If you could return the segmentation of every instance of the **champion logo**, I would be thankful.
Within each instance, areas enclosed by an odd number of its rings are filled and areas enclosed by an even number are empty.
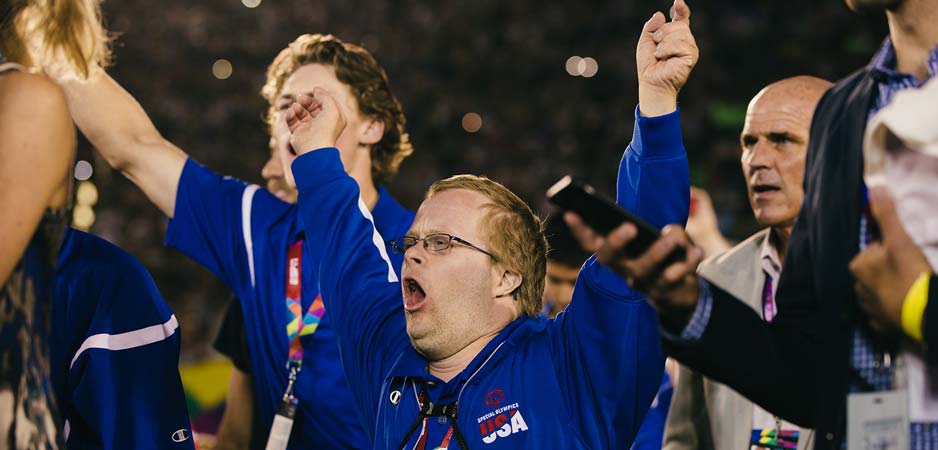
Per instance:
[[[172,434],[172,440],[175,442],[180,443],[188,440],[191,436],[190,432],[186,429],[180,429]]]
[[[486,406],[493,409],[497,409],[504,399],[504,392],[500,389],[494,389],[487,394],[484,402]]]

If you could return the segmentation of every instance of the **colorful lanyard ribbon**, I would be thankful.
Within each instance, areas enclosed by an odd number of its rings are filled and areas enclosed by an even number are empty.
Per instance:
[[[303,240],[299,240],[289,247],[287,258],[286,283],[286,303],[288,322],[286,326],[286,331],[289,342],[287,369],[299,371],[303,358],[303,347],[299,337],[312,334],[316,331],[325,311],[321,295],[317,295],[305,314],[302,314],[301,297],[301,280],[302,276],[301,261]]]
[[[751,444],[752,448],[785,449],[793,449],[797,448],[797,442],[801,433],[796,430],[777,430],[773,428],[767,428],[765,429],[756,429],[752,431],[751,438]]]

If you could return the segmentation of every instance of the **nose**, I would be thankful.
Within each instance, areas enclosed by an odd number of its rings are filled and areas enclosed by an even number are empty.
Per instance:
[[[276,150],[272,149],[269,158],[263,167],[261,174],[264,179],[267,180],[274,178],[279,178],[283,176],[283,169],[278,156]]]
[[[745,162],[749,167],[751,171],[768,168],[772,166],[774,160],[775,152],[771,147],[772,146],[761,137],[756,143],[749,148],[745,154],[747,157]]]
[[[406,250],[404,255],[405,259],[405,263],[408,263],[418,265],[422,264],[424,260],[422,253],[426,251],[423,247],[422,242],[418,242],[417,244]]]

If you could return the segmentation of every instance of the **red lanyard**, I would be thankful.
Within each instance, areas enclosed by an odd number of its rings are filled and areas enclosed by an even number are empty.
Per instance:
[[[303,241],[299,240],[288,248],[286,274],[286,304],[288,321],[286,325],[287,336],[289,341],[288,364],[300,366],[303,358],[303,347],[299,337],[315,333],[324,314],[325,310],[322,300],[321,295],[317,295],[305,313],[302,312],[301,297],[302,268],[301,263]]]
[[[304,320],[301,316],[302,312],[301,299],[301,278],[302,274],[301,265],[302,245],[304,241],[300,240],[289,247],[287,256],[286,277],[286,305],[288,313],[288,320],[286,330],[289,342],[288,363],[293,363],[299,366],[302,362],[303,356],[303,348],[299,338],[300,334],[305,326]]]

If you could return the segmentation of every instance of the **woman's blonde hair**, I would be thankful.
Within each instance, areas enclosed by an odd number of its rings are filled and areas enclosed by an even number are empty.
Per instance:
[[[67,70],[73,71],[82,78],[87,78],[96,67],[106,67],[110,62],[110,39],[102,24],[100,0],[0,0],[0,50],[8,61],[18,63],[31,68],[60,71]]]

